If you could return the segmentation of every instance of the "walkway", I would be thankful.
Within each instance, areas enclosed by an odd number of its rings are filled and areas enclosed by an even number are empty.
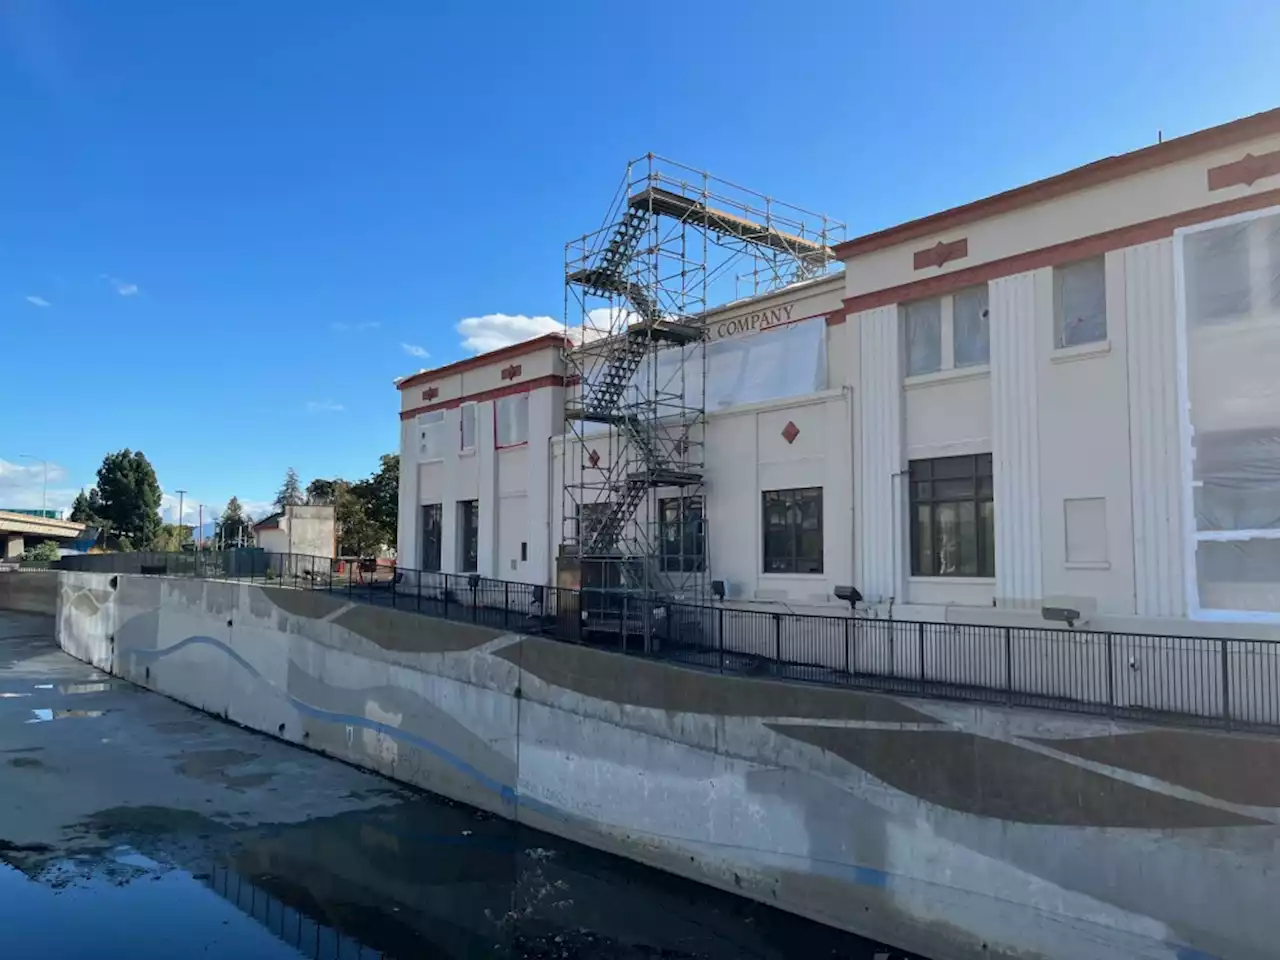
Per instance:
[[[53,643],[49,618],[0,612],[0,915],[7,955],[59,960],[89,956],[281,958],[674,958],[897,958],[886,949],[763,906],[532,831],[227,724],[103,674],[63,654]]]

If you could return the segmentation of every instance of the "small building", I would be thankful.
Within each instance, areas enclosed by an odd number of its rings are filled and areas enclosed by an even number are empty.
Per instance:
[[[915,619],[1041,625],[1044,606],[1076,607],[1100,629],[1280,637],[1280,220],[1280,109],[1130,152],[834,246],[844,270],[681,319],[702,326],[705,458],[696,498],[659,488],[653,502],[662,534],[720,582],[731,604],[810,612],[840,612],[836,586],[855,585],[873,613]],[[402,418],[399,553],[401,565],[543,584],[556,582],[556,558],[582,517],[567,515],[562,494],[573,461],[604,470],[615,425],[594,434],[565,431],[582,384],[573,382],[571,342],[553,334],[399,380]]]
[[[256,545],[268,553],[287,554],[319,558],[331,561],[336,557],[336,533],[335,508],[331,505],[287,505],[254,524],[252,528]]]

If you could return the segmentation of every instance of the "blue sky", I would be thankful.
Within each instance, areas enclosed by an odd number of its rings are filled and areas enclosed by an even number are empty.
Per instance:
[[[468,355],[465,331],[492,343],[561,318],[563,242],[597,226],[628,159],[652,150],[846,221],[851,236],[988,194],[1104,156],[1280,105],[1280,5],[1270,0],[1007,2],[764,0],[464,4],[415,0],[233,0],[216,3],[0,1],[0,367],[0,506],[39,506],[41,467],[20,453],[51,460],[50,505],[64,507],[108,452],[127,446],[147,452],[166,490],[188,489],[187,504],[269,501],[289,465],[303,476],[363,476],[398,442],[394,377]]]

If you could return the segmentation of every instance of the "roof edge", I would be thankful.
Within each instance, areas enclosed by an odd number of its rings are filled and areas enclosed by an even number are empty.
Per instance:
[[[1275,108],[1125,153],[1104,158],[1050,177],[842,242],[833,248],[836,256],[843,261],[877,250],[907,242],[1142,172],[1269,135],[1280,133],[1280,108]]]
[[[396,382],[397,390],[403,390],[445,376],[461,373],[471,369],[529,354],[553,345],[559,348],[570,346],[570,342],[562,333],[550,333],[451,363],[441,367],[421,371]]]

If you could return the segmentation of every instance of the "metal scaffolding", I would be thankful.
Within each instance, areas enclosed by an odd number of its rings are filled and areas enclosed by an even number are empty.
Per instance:
[[[710,308],[826,274],[837,266],[831,247],[842,239],[845,225],[651,154],[630,163],[601,229],[566,244],[565,313],[569,383],[562,464],[563,476],[561,569],[574,568],[580,586],[648,598],[690,599],[707,596],[711,538],[703,499],[708,353],[703,318]]]

